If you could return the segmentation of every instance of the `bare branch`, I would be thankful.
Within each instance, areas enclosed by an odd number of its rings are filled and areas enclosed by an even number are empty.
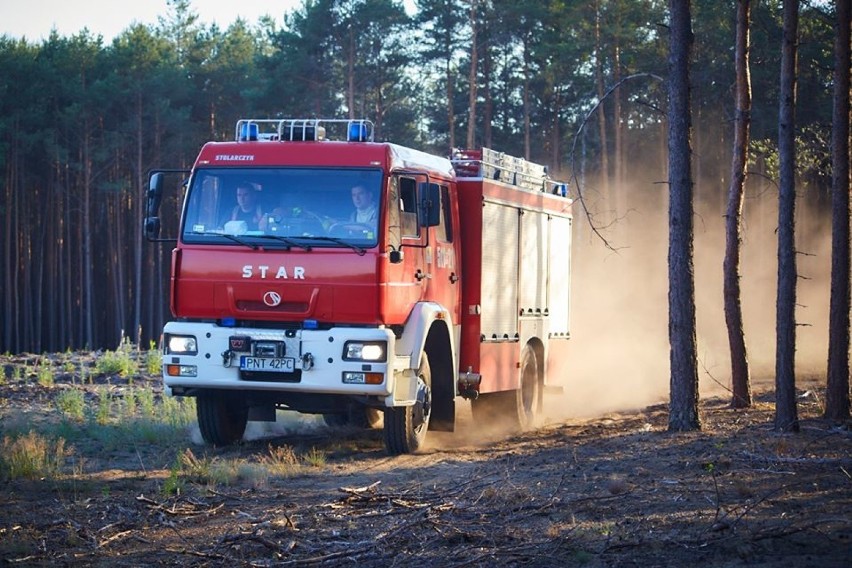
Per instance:
[[[577,142],[583,134],[586,124],[595,112],[608,97],[620,86],[624,83],[630,80],[644,78],[650,78],[662,82],[662,77],[651,73],[638,73],[625,77],[613,85],[606,91],[601,99],[596,102],[583,119],[574,137],[570,154],[571,174],[571,181],[575,186],[577,190],[577,194],[585,216],[594,234],[599,237],[606,247],[614,252],[618,251],[602,234],[600,228],[594,221],[594,217],[587,205],[584,197],[582,188],[576,173],[577,169],[575,164],[576,148]]]

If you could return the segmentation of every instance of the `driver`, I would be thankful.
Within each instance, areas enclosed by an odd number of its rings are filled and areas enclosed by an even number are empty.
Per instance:
[[[372,191],[363,185],[359,184],[351,188],[351,197],[355,209],[350,216],[349,221],[351,222],[375,225],[378,215],[378,211],[374,200]]]

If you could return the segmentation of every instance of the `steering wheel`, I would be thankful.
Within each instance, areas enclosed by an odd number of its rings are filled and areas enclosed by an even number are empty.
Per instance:
[[[341,222],[336,222],[329,226],[328,231],[329,235],[338,234],[347,236],[362,235],[376,231],[371,225],[367,224],[349,221],[343,221]]]

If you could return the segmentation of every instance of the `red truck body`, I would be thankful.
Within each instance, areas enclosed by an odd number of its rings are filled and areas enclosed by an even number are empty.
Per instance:
[[[386,445],[390,454],[418,451],[429,429],[453,430],[457,398],[471,398],[476,419],[505,420],[518,427],[529,426],[541,405],[544,386],[564,368],[569,319],[571,202],[540,166],[486,150],[457,153],[453,161],[392,144],[372,142],[372,127],[368,121],[248,120],[238,122],[236,141],[207,143],[201,150],[188,181],[178,240],[172,256],[171,307],[175,319],[164,328],[164,382],[170,395],[197,397],[199,425],[206,441],[220,445],[240,439],[247,420],[274,420],[276,408],[323,414],[330,424],[374,425],[383,413]],[[156,235],[164,170],[151,175],[148,216],[149,238]],[[374,209],[354,209],[355,187],[372,197]],[[342,127],[347,141],[324,140],[323,129]],[[241,191],[251,198],[249,206],[239,200]]]

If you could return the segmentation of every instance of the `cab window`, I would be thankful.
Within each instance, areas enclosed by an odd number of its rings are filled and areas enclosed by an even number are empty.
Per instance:
[[[402,236],[416,238],[420,236],[417,215],[417,184],[415,179],[406,177],[402,177],[399,181],[399,213]]]

